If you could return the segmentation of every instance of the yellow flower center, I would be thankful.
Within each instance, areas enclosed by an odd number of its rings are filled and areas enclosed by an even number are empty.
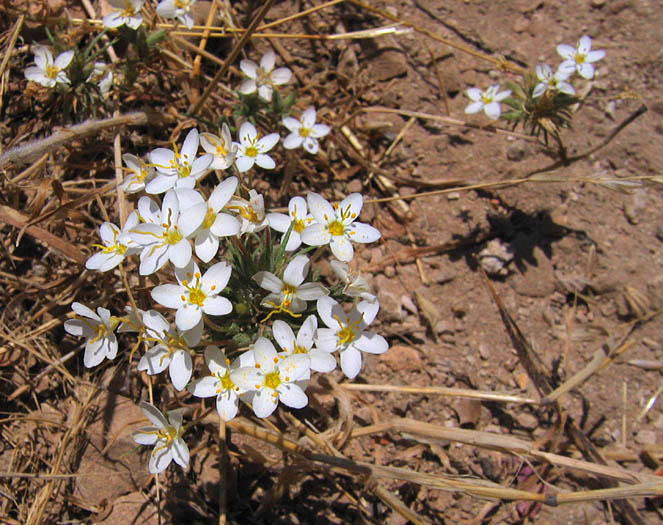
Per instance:
[[[245,149],[245,155],[249,157],[255,157],[258,155],[259,151],[256,146],[250,146],[246,148]]]
[[[173,245],[177,244],[183,239],[183,235],[180,232],[176,225],[175,227],[168,228],[166,235],[166,240],[168,244]]]
[[[311,132],[312,132],[311,128],[301,127],[299,130],[299,132],[300,136],[305,138],[310,136]]]
[[[223,390],[227,390],[234,389],[236,384],[231,380],[230,375],[230,370],[226,370],[225,375],[221,376],[219,371],[216,376],[219,380],[221,384],[217,390],[217,394],[221,393]]]
[[[302,219],[294,219],[294,223],[293,230],[299,233],[300,233],[306,228],[306,224],[304,220]]]
[[[349,343],[353,341],[357,338],[358,334],[358,328],[361,323],[363,319],[363,313],[359,320],[354,322],[355,323],[350,323],[350,318],[346,316],[346,320],[345,324],[336,316],[334,316],[338,322],[341,328],[336,334],[339,339],[339,345],[344,345]]]
[[[328,229],[331,234],[335,236],[339,236],[343,235],[345,230],[345,227],[340,221],[336,220],[329,224]]]
[[[308,353],[307,349],[298,345],[295,345],[294,349],[293,354],[306,354]]]
[[[174,6],[179,9],[188,9],[190,1],[188,0],[175,0],[174,2]]]
[[[256,212],[250,205],[240,208],[239,214],[250,222],[257,223],[261,222],[261,221]]]
[[[196,272],[195,275],[188,274],[189,278],[195,277],[195,285],[190,285],[188,280],[183,280],[181,284],[186,288],[188,292],[187,296],[182,295],[181,299],[189,303],[202,307],[207,296],[207,295],[201,288],[200,282],[201,276],[199,272]],[[216,285],[212,285],[212,290],[216,289]]]
[[[280,375],[277,371],[269,373],[265,377],[265,386],[272,389],[276,389],[281,383]]]
[[[51,79],[55,79],[60,71],[58,67],[54,65],[46,65],[46,70],[45,68],[46,76]]]

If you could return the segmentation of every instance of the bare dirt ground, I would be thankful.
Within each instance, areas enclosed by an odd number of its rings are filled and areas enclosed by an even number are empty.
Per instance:
[[[358,40],[254,39],[244,51],[254,59],[271,45],[295,74],[301,109],[313,103],[333,130],[322,157],[279,157],[275,172],[261,172],[255,184],[272,206],[284,206],[290,196],[316,190],[331,198],[361,190],[367,199],[445,190],[430,196],[367,205],[361,219],[381,229],[382,240],[359,251],[361,271],[368,274],[381,302],[378,329],[392,344],[388,354],[367,357],[362,374],[352,383],[412,387],[443,387],[512,394],[535,402],[509,403],[418,392],[337,389],[320,380],[312,383],[313,406],[270,419],[295,442],[309,431],[305,420],[322,432],[337,425],[353,437],[334,441],[348,460],[551,495],[627,486],[661,476],[663,409],[658,396],[662,384],[663,230],[659,185],[649,179],[627,194],[592,182],[593,178],[657,177],[663,175],[663,24],[659,1],[596,0],[445,1],[377,1],[374,6],[417,27],[416,31]],[[3,241],[0,275],[4,285],[0,368],[3,405],[0,493],[0,517],[9,524],[40,517],[44,523],[158,523],[204,523],[218,520],[220,478],[214,417],[190,431],[192,465],[187,472],[171,468],[157,485],[144,467],[147,454],[132,443],[129,432],[143,417],[136,404],[145,391],[145,381],[125,357],[88,372],[79,353],[61,365],[57,360],[82,346],[61,329],[74,299],[121,309],[127,303],[119,273],[81,273],[104,213],[117,218],[116,193],[85,200],[85,194],[113,179],[113,132],[105,133],[68,143],[26,174],[27,165],[4,167],[1,222]],[[469,490],[444,490],[424,483],[324,467],[285,453],[255,437],[231,429],[226,497],[228,523],[408,523],[408,518],[380,491],[388,491],[425,523],[661,523],[661,498],[576,502],[558,506],[478,497]],[[607,55],[563,139],[571,156],[590,150],[644,104],[649,108],[594,154],[529,181],[522,178],[557,161],[542,144],[491,131],[379,111],[383,107],[465,120],[466,89],[516,77],[425,35],[425,31],[532,70],[539,62],[558,63],[555,46],[589,34]],[[156,58],[121,103],[122,113],[149,107],[166,115],[166,123],[122,130],[123,145],[141,153],[167,141],[178,124],[196,125],[185,110],[206,85],[164,54]],[[3,80],[2,150],[52,134],[58,123],[50,95],[29,85],[21,72],[33,56],[28,51],[13,54]],[[413,433],[400,419],[524,440],[534,450],[610,467],[609,475],[470,443]],[[278,32],[316,35],[363,30],[391,23],[382,15],[346,2],[278,26]],[[539,400],[593,362],[605,365],[550,406]],[[45,40],[35,2],[16,47]],[[313,6],[313,2],[277,2],[265,18],[268,23]],[[3,51],[19,13],[5,3]],[[247,27],[254,2],[234,4],[238,25]],[[212,39],[206,49],[223,60],[233,42]],[[190,49],[169,41],[163,47],[193,63]],[[212,108],[225,112],[233,97],[220,90]],[[73,1],[56,15],[84,16],[81,7]],[[362,427],[389,423],[394,427],[362,435]],[[203,58],[203,72],[213,77],[219,65]],[[468,120],[480,126],[489,123],[480,115]],[[481,269],[493,270],[486,285]],[[331,376],[340,383],[347,382],[338,371]],[[503,306],[502,317],[489,285]]]

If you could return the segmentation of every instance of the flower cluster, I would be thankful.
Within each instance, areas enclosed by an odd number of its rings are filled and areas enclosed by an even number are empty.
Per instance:
[[[535,68],[536,77],[538,81],[531,94],[532,98],[538,98],[549,92],[557,92],[575,96],[575,90],[569,81],[576,72],[581,78],[592,79],[595,72],[593,63],[604,58],[605,52],[601,50],[592,50],[592,39],[586,35],[580,39],[575,47],[565,44],[557,45],[557,52],[564,60],[560,63],[555,71],[547,64],[540,64]],[[484,90],[474,87],[468,89],[466,93],[471,102],[465,109],[465,113],[472,114],[483,110],[488,117],[494,120],[500,118],[502,111],[500,103],[509,97],[513,91],[509,89],[500,91],[500,84],[495,84]]]
[[[166,376],[175,391],[198,398],[215,398],[218,416],[225,421],[235,418],[244,403],[260,418],[269,417],[280,403],[295,409],[308,405],[307,387],[313,372],[328,373],[339,367],[349,379],[361,372],[363,353],[379,354],[388,350],[387,340],[368,329],[378,313],[379,304],[364,278],[350,270],[356,245],[379,240],[379,230],[358,220],[365,200],[357,192],[334,204],[315,192],[291,198],[287,214],[266,211],[264,196],[248,186],[244,174],[255,166],[273,170],[277,162],[269,153],[282,140],[278,132],[260,135],[256,126],[246,120],[237,127],[237,140],[233,140],[230,126],[223,124],[219,134],[189,129],[181,144],[155,148],[142,158],[131,153],[124,153],[125,177],[120,187],[127,193],[143,192],[123,226],[104,221],[99,230],[100,239],[85,267],[107,273],[122,265],[131,270],[134,259],[139,273],[159,282],[150,290],[151,301],[161,309],[134,310],[128,306],[125,315],[115,316],[102,306],[95,311],[76,302],[72,308],[79,317],[65,322],[65,331],[85,339],[85,367],[93,367],[118,355],[118,342],[115,332],[137,332],[138,342],[145,345],[136,368],[150,376]],[[190,453],[182,437],[186,429],[180,409],[165,414],[148,402],[140,405],[151,425],[133,433],[136,443],[153,446],[148,470],[158,475],[173,461],[186,469]],[[327,125],[316,123],[316,108],[308,107],[298,119],[286,116],[281,122],[290,133],[283,141],[284,149],[302,148],[313,155],[319,151],[319,140],[331,131]],[[273,87],[287,80],[282,68],[274,70],[274,56],[268,55],[256,69],[245,61],[242,68],[250,79],[241,88],[246,94],[255,88],[262,99],[272,95]],[[328,244],[332,258],[331,264],[340,281],[327,286],[317,280],[312,259],[305,253],[316,248],[321,254]],[[219,335],[244,321],[251,336],[246,345],[229,343],[224,349],[218,346]],[[125,12],[118,12],[110,23],[131,23],[141,3],[128,1]],[[214,171],[220,182],[214,186],[206,177]],[[267,249],[268,257],[253,256]],[[204,357],[205,370],[197,370]],[[352,304],[344,306],[342,300],[349,299]]]

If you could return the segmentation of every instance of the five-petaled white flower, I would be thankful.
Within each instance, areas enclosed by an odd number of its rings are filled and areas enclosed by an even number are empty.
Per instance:
[[[181,331],[189,330],[202,321],[202,314],[217,316],[228,314],[232,311],[232,304],[228,299],[218,295],[226,286],[231,274],[231,268],[226,262],[220,262],[213,265],[202,276],[196,263],[192,261],[184,268],[176,268],[175,273],[178,284],[166,284],[155,287],[151,293],[153,299],[165,307],[176,309],[176,325]]]
[[[153,166],[147,164],[133,154],[125,153],[122,158],[126,166],[125,169],[129,172],[122,182],[121,187],[126,193],[136,193],[144,190],[146,184],[155,176],[155,170]]]
[[[261,305],[274,309],[278,312],[298,313],[306,310],[306,301],[312,301],[328,294],[328,290],[319,283],[303,283],[309,271],[310,263],[308,256],[300,255],[293,258],[284,271],[282,280],[272,273],[267,271],[257,272],[252,278],[260,286],[270,292],[262,301]]]
[[[85,319],[75,319],[67,320],[64,324],[64,329],[69,334],[87,339],[84,355],[84,365],[89,368],[99,365],[105,358],[112,360],[117,356],[118,344],[114,331],[119,323],[118,319],[111,315],[109,310],[99,306],[96,313],[86,306],[75,301],[71,307],[74,312]]]
[[[298,249],[301,244],[301,234],[306,227],[316,221],[312,215],[307,213],[308,209],[306,201],[304,198],[297,196],[291,199],[288,206],[288,215],[280,213],[269,213],[267,217],[270,227],[279,232],[286,233],[292,224],[292,229],[285,248],[286,251],[293,251]]]
[[[132,436],[135,442],[142,445],[155,445],[150,455],[149,470],[153,474],[158,474],[165,470],[173,460],[183,468],[187,468],[189,463],[190,455],[188,447],[182,438],[185,429],[182,425],[183,417],[181,408],[167,413],[168,419],[154,406],[142,400],[140,404],[141,409],[145,415],[154,426],[145,427],[133,432]]]
[[[248,78],[243,81],[239,88],[239,92],[246,95],[253,93],[257,90],[260,97],[268,102],[271,101],[273,92],[274,86],[286,84],[290,80],[292,73],[290,69],[284,67],[274,70],[276,55],[271,49],[262,56],[259,67],[255,62],[248,60],[240,60],[240,69]]]
[[[237,177],[230,177],[216,186],[206,203],[207,210],[204,220],[195,233],[194,242],[196,255],[204,262],[212,260],[217,253],[219,246],[219,238],[235,235],[240,231],[240,221],[234,216],[222,211],[233,195],[238,183]],[[177,191],[181,208],[185,210],[189,207],[205,201],[201,194],[194,190],[182,189]]]
[[[249,122],[245,122],[240,126],[239,133],[239,143],[234,143],[237,147],[237,152],[235,160],[235,164],[239,172],[245,172],[252,168],[254,164],[265,169],[274,169],[276,165],[274,160],[266,154],[269,151],[277,144],[280,138],[279,133],[272,133],[260,138],[255,127]]]
[[[498,119],[501,114],[501,107],[499,102],[507,98],[511,94],[510,90],[499,91],[500,87],[499,84],[495,84],[483,91],[477,88],[470,88],[466,91],[468,98],[472,101],[465,109],[465,113],[470,114],[477,113],[483,109],[486,115],[490,118],[494,120]]]
[[[345,285],[343,291],[344,294],[353,297],[357,297],[372,303],[376,301],[377,297],[372,292],[366,280],[360,275],[354,272],[350,272],[348,264],[337,260],[333,260],[329,262],[332,269]]]
[[[571,84],[567,81],[575,70],[575,67],[569,67],[567,63],[563,62],[554,73],[548,64],[539,64],[536,68],[536,73],[537,77],[540,82],[536,85],[532,96],[537,97],[541,96],[547,91],[552,89],[570,95],[575,95],[575,90]]]
[[[74,56],[74,50],[66,51],[58,55],[54,61],[51,51],[46,46],[39,46],[34,49],[36,65],[26,68],[24,74],[26,79],[40,84],[43,86],[52,88],[58,83],[69,84],[70,80],[67,76],[64,70],[69,66]]]
[[[298,332],[296,338],[291,327],[285,322],[281,320],[274,321],[272,328],[273,336],[282,349],[285,354],[292,355],[300,354],[307,355],[310,359],[310,369],[318,372],[325,373],[332,371],[336,368],[336,360],[331,352],[314,347],[314,337],[317,327],[317,319],[315,315],[307,317]],[[311,376],[306,376],[302,379],[309,379]]]
[[[148,275],[154,273],[164,266],[169,259],[176,268],[183,268],[190,262],[192,255],[191,243],[188,239],[202,223],[207,211],[207,206],[204,202],[189,206],[186,210],[181,211],[179,199],[175,190],[169,190],[164,197],[161,210],[157,206],[149,197],[142,197],[138,203],[138,215],[144,222],[132,228],[129,232],[132,240],[143,247],[139,257],[141,261],[139,271],[140,275]]]
[[[324,124],[316,124],[316,111],[314,107],[310,107],[301,114],[301,122],[292,117],[284,117],[282,123],[291,133],[284,139],[283,144],[284,148],[289,149],[297,148],[303,145],[304,149],[311,154],[317,154],[319,147],[318,139],[324,137],[329,133],[331,128]]]
[[[107,0],[112,9],[110,13],[103,17],[102,24],[108,28],[115,28],[124,25],[135,30],[142,24],[143,18],[140,12],[143,6],[144,0]]]
[[[196,0],[162,0],[158,5],[156,9],[157,14],[165,18],[176,18],[185,26],[189,29],[193,26],[194,20],[191,11]]]
[[[99,233],[103,244],[97,244],[93,245],[101,250],[90,257],[86,262],[86,268],[92,270],[97,270],[104,272],[111,270],[121,263],[128,256],[140,252],[140,247],[132,239],[129,232],[133,227],[137,226],[139,221],[137,213],[134,211],[129,216],[122,230],[115,225],[109,222],[105,222],[101,225]]]
[[[227,170],[235,161],[238,145],[233,143],[229,128],[227,124],[223,123],[220,137],[213,134],[205,132],[200,134],[200,144],[206,152],[214,156],[214,161],[210,164],[209,169]]]
[[[112,86],[113,77],[113,73],[109,66],[103,62],[94,62],[92,71],[86,81],[87,82],[97,85],[101,94],[106,94]]]
[[[296,383],[310,373],[310,358],[303,354],[278,354],[270,340],[260,336],[252,348],[255,360],[255,367],[241,367],[233,378],[235,384],[245,389],[249,393],[255,392],[251,398],[254,412],[257,417],[264,418],[269,416],[277,407],[279,400],[284,404],[292,408],[302,408],[308,404],[308,399],[303,389]]]
[[[592,79],[594,75],[594,68],[592,63],[605,58],[605,51],[601,50],[591,50],[592,44],[592,40],[589,36],[585,35],[578,42],[576,48],[566,44],[558,44],[557,51],[560,56],[566,60],[560,66],[569,67],[575,69],[579,75],[586,79]]]
[[[338,206],[333,206],[317,193],[308,193],[307,198],[310,212],[317,221],[306,227],[300,235],[303,243],[313,246],[321,246],[329,243],[332,252],[340,261],[349,262],[353,257],[354,251],[351,241],[362,243],[368,243],[378,240],[381,235],[377,229],[364,223],[356,222],[363,205],[363,199],[360,193],[349,194]]]
[[[265,213],[264,198],[261,194],[259,194],[254,190],[249,190],[249,201],[239,197],[233,197],[225,208],[238,213],[240,224],[240,234],[249,233],[255,233],[267,227],[269,222]]]
[[[214,159],[213,155],[207,153],[197,158],[196,157],[199,145],[199,134],[196,128],[192,128],[187,135],[180,152],[174,144],[174,151],[166,148],[158,148],[149,153],[150,163],[156,167],[158,173],[146,186],[146,192],[152,194],[160,194],[172,188],[194,188],[197,180],[206,173]]]
[[[360,301],[347,315],[342,308],[334,299],[327,297],[318,298],[317,307],[318,315],[328,328],[319,328],[316,333],[315,341],[317,348],[331,352],[339,349],[341,368],[345,375],[351,379],[357,376],[361,369],[362,363],[362,352],[381,354],[388,350],[388,342],[381,336],[372,332],[366,331],[367,326],[375,319],[379,309],[379,302],[370,303],[366,301]]]
[[[249,351],[244,352],[231,363],[219,348],[209,345],[205,350],[204,355],[211,375],[192,381],[187,388],[194,396],[203,398],[216,396],[216,407],[220,417],[226,422],[232,419],[238,414],[238,402],[241,395],[246,392],[246,388],[236,385],[233,378],[237,376],[240,367],[253,367],[255,363],[253,353]]]
[[[176,390],[180,391],[184,389],[192,376],[192,347],[198,344],[202,336],[203,330],[203,325],[202,321],[195,325],[189,330],[175,330],[163,316],[154,310],[149,310],[143,314],[142,320],[146,330],[143,340],[154,343],[140,360],[137,367],[139,371],[146,371],[148,375],[156,375],[168,368],[171,381]]]

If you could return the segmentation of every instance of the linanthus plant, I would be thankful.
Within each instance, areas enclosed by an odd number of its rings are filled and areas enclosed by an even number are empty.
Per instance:
[[[545,143],[552,137],[558,144],[562,158],[565,158],[565,150],[559,133],[562,129],[570,127],[572,118],[572,106],[580,101],[572,84],[575,74],[588,81],[596,75],[593,63],[605,57],[605,52],[600,50],[592,50],[592,39],[586,35],[580,38],[575,47],[565,44],[557,45],[557,52],[564,59],[554,70],[546,63],[537,65],[534,71],[526,71],[519,82],[506,82],[507,90],[500,91],[498,83],[483,91],[477,88],[468,89],[467,95],[471,102],[466,109],[466,113],[475,113],[482,110],[493,120],[501,118],[509,122],[514,129],[520,125],[530,134],[537,137],[542,135]],[[509,109],[502,113],[501,103],[505,104]]]
[[[100,305],[96,312],[77,302],[72,307],[79,317],[65,322],[66,332],[86,339],[84,365],[90,369],[131,349],[128,360],[143,345],[136,369],[156,378],[168,377],[164,386],[176,390],[181,405],[196,398],[215,398],[217,413],[224,422],[235,417],[245,404],[260,418],[270,416],[280,403],[297,410],[309,404],[306,390],[312,373],[329,373],[339,366],[346,377],[355,378],[362,370],[364,353],[382,354],[389,348],[386,339],[368,328],[380,311],[377,299],[353,265],[356,244],[375,242],[381,233],[372,226],[359,221],[364,198],[356,192],[333,204],[315,192],[291,198],[287,213],[267,212],[263,196],[249,183],[255,170],[273,170],[278,162],[270,155],[280,142],[283,149],[301,149],[314,156],[331,127],[317,122],[316,109],[310,106],[295,116],[261,115],[260,122],[273,121],[289,132],[284,139],[278,131],[262,133],[249,121],[237,123],[235,141],[227,124],[212,133],[189,129],[182,143],[153,149],[144,159],[130,152],[123,155],[126,177],[120,187],[127,193],[142,194],[123,226],[105,222],[100,226],[101,243],[95,244],[86,268],[102,272],[115,271],[119,265],[159,283],[149,293],[152,303],[146,311],[130,307],[116,315]],[[186,469],[190,456],[183,436],[192,423],[184,424],[182,410],[168,413],[144,402],[140,406],[152,424],[133,434],[137,443],[154,446],[147,466],[152,474],[161,473],[172,461]],[[263,73],[247,76],[259,94],[277,96],[273,86],[285,82],[285,71],[273,78],[273,61],[262,59]],[[319,261],[328,256],[338,279],[321,280]],[[115,333],[136,333],[126,349]],[[222,182],[214,185],[209,182],[213,171]]]

